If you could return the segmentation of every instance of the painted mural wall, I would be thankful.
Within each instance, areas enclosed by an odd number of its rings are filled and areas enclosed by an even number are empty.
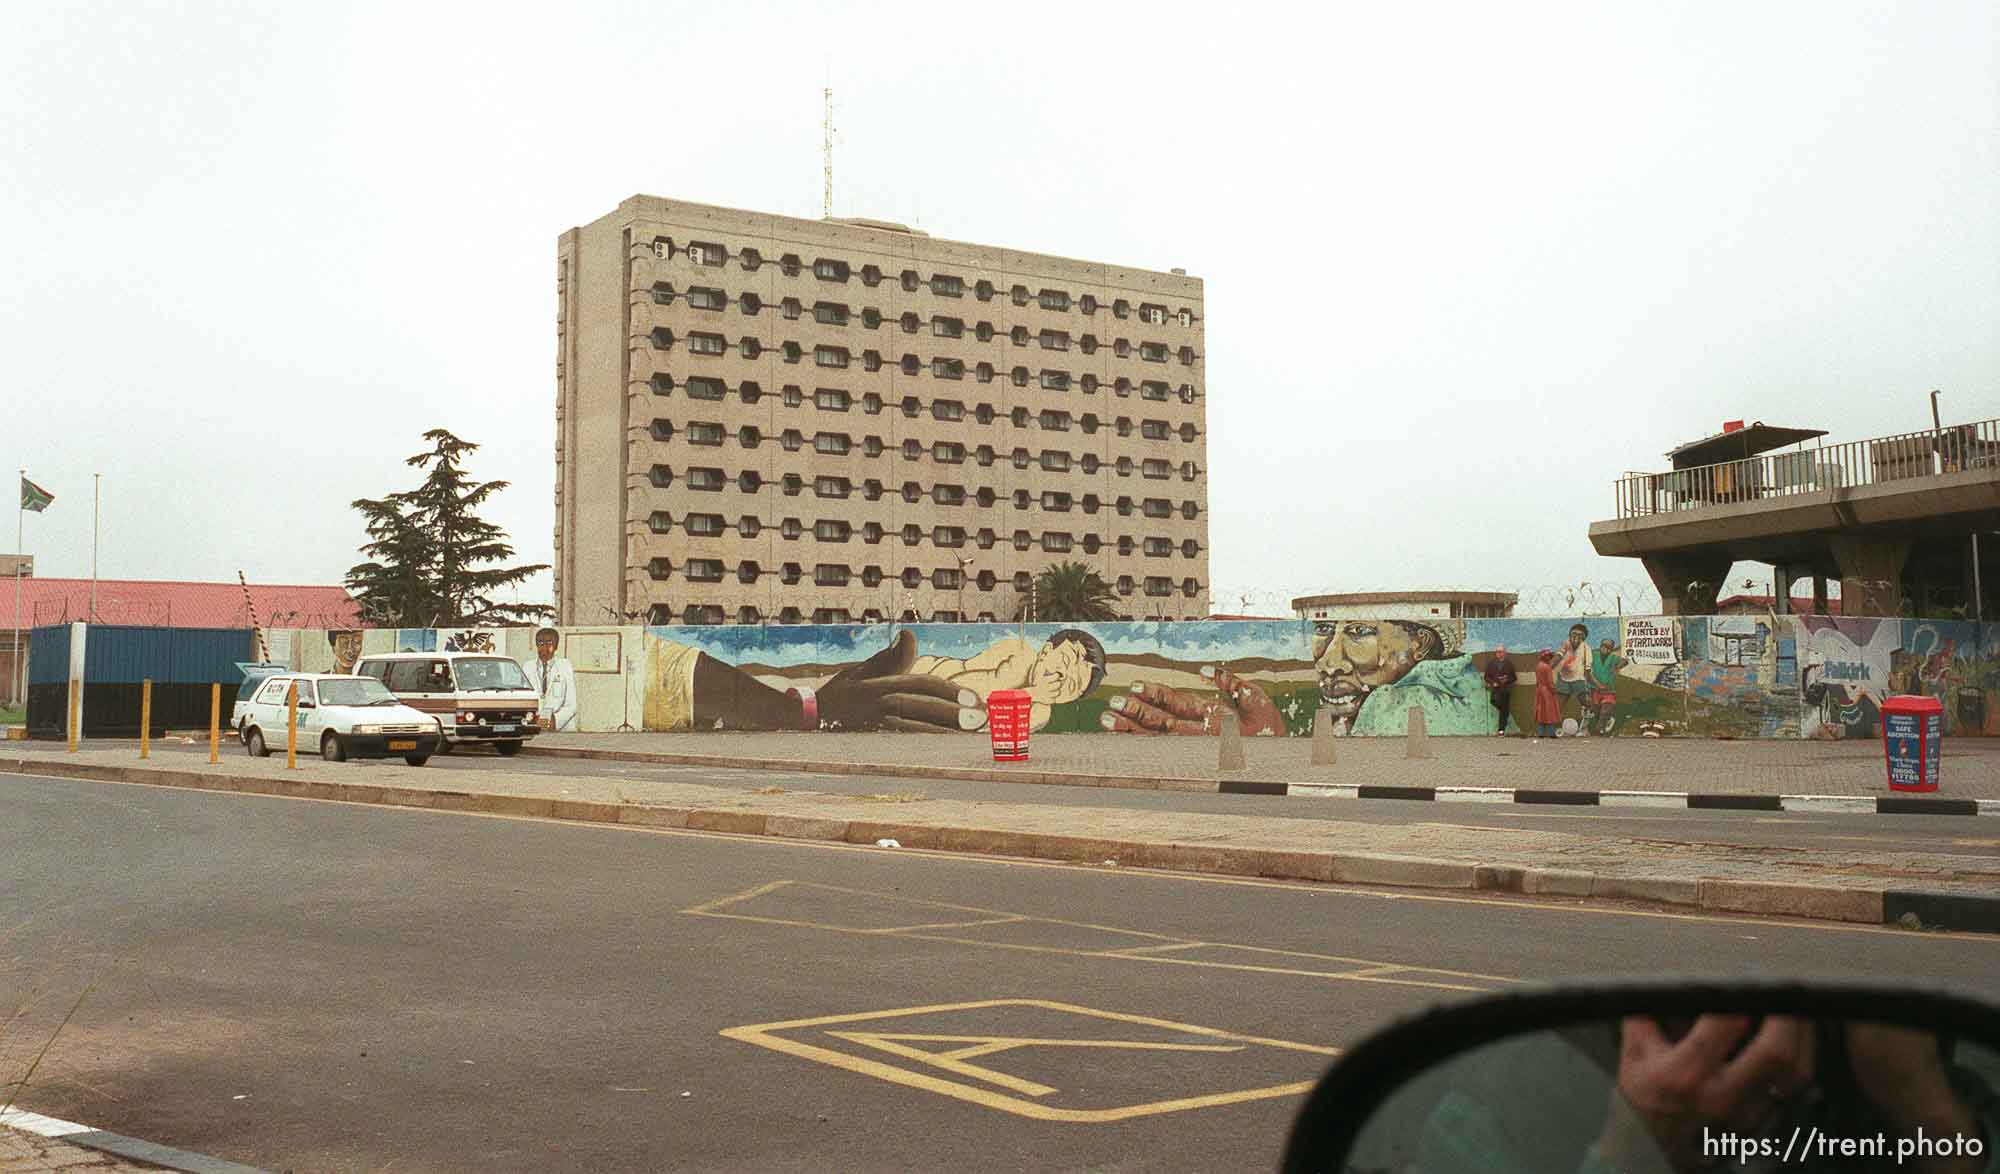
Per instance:
[[[2000,624],[1765,615],[1448,620],[1396,618],[1170,623],[699,626],[267,632],[271,658],[303,671],[347,671],[363,653],[452,651],[504,656],[521,664],[559,730],[588,731],[821,730],[973,733],[985,728],[988,697],[1002,688],[1026,690],[1035,732],[1199,736],[1216,734],[1222,713],[1234,711],[1249,736],[1305,736],[1322,707],[1346,736],[1400,736],[1416,707],[1433,735],[1472,735],[1536,727],[1536,666],[1548,651],[1557,721],[1604,736],[1866,739],[1879,736],[1881,701],[1893,694],[1924,694],[1943,702],[1948,736],[2000,736]],[[1502,658],[1513,667],[1513,686],[1495,691],[1488,678]]]

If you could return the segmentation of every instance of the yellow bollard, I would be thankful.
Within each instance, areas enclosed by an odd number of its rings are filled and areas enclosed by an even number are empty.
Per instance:
[[[79,708],[80,682],[72,678],[69,684],[68,704],[69,714],[67,742],[67,752],[76,753],[78,749],[79,725]]]
[[[209,760],[211,764],[219,763],[219,723],[220,683],[212,683],[211,718],[209,745]]]
[[[287,769],[296,769],[296,749],[298,692],[295,680],[288,688],[287,753]]]
[[[144,759],[149,758],[150,736],[150,706],[151,684],[150,679],[144,679],[142,683],[142,705],[139,758]]]

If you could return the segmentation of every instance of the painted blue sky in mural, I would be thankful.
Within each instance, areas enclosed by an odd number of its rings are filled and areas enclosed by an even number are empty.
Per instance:
[[[886,646],[895,630],[905,626],[916,633],[920,655],[966,658],[1023,632],[1020,624],[982,624],[703,626],[679,626],[648,629],[655,636],[695,647],[727,663],[782,667],[859,661]],[[1024,630],[1030,642],[1041,643],[1068,627],[1084,627],[1102,643],[1108,656],[1153,654],[1180,661],[1211,663],[1253,658],[1304,661],[1310,653],[1310,625],[1302,620],[1213,623],[1160,623],[1028,624]]]

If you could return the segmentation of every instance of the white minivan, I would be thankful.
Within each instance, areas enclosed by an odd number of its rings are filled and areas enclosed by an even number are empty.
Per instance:
[[[439,719],[445,740],[443,753],[464,745],[491,745],[498,754],[510,757],[539,732],[538,717],[539,695],[519,663],[499,654],[450,651],[367,654],[355,665],[355,673],[380,681],[405,704]]]
[[[283,672],[263,677],[246,701],[239,703],[239,735],[250,755],[264,757],[285,746],[291,714],[290,689],[297,687],[296,744],[299,749],[317,752],[328,761],[397,755],[413,766],[423,766],[440,747],[443,735],[437,720],[402,703],[377,680],[353,675]]]

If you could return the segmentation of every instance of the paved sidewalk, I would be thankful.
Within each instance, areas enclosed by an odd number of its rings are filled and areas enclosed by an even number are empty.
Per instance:
[[[1326,785],[1526,788],[1870,797],[1889,795],[1882,743],[1616,738],[1542,740],[1486,737],[1431,737],[1428,760],[1410,761],[1403,738],[1337,738],[1336,765],[1311,767],[1309,739],[1245,738],[1246,771],[1223,773],[1216,771],[1218,741],[1211,738],[1065,734],[1034,737],[1028,764],[993,763],[985,735],[856,733],[707,733],[546,734],[534,740],[534,747],[678,754],[794,765],[831,762],[899,768],[978,768],[1034,776],[1069,773],[1112,778],[1230,780]],[[1940,798],[2000,799],[2000,739],[1951,739],[1945,744]]]
[[[655,774],[577,776],[512,771],[500,760],[474,775],[379,762],[333,764],[306,757],[290,772],[279,758],[256,760],[235,753],[216,765],[177,759],[140,763],[130,748],[64,752],[60,746],[17,745],[0,749],[0,769],[359,802],[873,844],[887,838],[907,847],[1327,881],[1635,899],[1745,912],[1782,913],[1868,922],[1895,921],[1909,894],[1940,894],[1918,916],[1936,923],[1938,910],[1961,909],[1968,925],[2000,928],[2000,865],[1990,858],[1948,852],[1785,848],[1596,834],[1461,826],[1414,821],[1394,824],[1033,803],[1027,788],[1020,803],[933,799],[919,789],[863,796],[773,789],[763,792],[662,780]]]

